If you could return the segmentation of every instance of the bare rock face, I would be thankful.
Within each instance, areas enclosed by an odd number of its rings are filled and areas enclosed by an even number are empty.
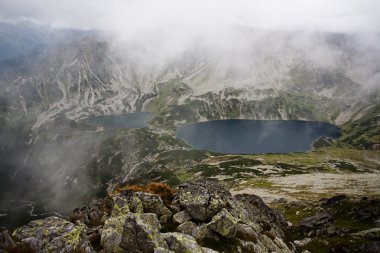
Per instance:
[[[210,181],[202,180],[194,182],[188,182],[183,184],[179,186],[179,190],[175,196],[173,202],[173,204],[183,209],[195,220],[204,221],[210,218],[224,208],[227,207],[232,199],[232,196],[229,191],[220,185],[214,182]]]
[[[42,220],[36,220],[31,222],[27,225],[19,228],[14,231],[13,236],[17,240],[26,244],[34,251],[43,253],[48,252],[67,252],[67,253],[76,251],[90,253],[95,252],[86,235],[87,227],[83,224],[76,225],[59,217],[49,217]]]

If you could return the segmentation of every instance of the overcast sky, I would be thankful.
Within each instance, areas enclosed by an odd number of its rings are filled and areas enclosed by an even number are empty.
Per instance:
[[[121,31],[130,31],[153,30],[163,26],[216,26],[232,24],[241,24],[250,26],[280,30],[313,30],[337,32],[355,32],[359,31],[372,32],[380,32],[380,0],[229,0],[121,0],[0,0],[0,20],[15,21],[22,19],[29,19],[59,27],[85,28]]]

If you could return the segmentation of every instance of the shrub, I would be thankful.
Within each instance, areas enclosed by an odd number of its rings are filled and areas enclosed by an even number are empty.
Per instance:
[[[163,201],[165,205],[169,206],[170,205],[174,195],[176,191],[168,185],[165,184],[160,182],[152,182],[145,185],[119,185],[115,187],[114,193],[119,193],[125,190],[131,190],[135,192],[145,192],[153,194],[160,196]]]

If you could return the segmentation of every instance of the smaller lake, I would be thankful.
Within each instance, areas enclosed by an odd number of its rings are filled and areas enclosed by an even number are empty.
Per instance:
[[[311,149],[311,144],[320,137],[323,136],[335,139],[341,136],[340,129],[333,125],[327,123],[293,120],[286,121],[284,120],[216,120],[185,125],[177,128],[176,136],[184,141],[195,149],[207,150],[227,154],[245,154],[278,153],[303,152]]]
[[[141,128],[148,127],[148,121],[151,117],[151,113],[145,112],[139,112],[137,113],[131,113],[116,115],[106,115],[89,117],[88,119],[88,123],[89,123],[105,127],[106,128],[122,128],[126,129],[133,128]]]

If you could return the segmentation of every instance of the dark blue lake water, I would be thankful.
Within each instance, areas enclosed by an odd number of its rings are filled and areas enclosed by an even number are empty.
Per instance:
[[[192,147],[196,149],[208,150],[221,153],[232,154],[246,154],[277,153],[302,152],[311,150],[311,144],[321,136],[332,138],[338,138],[341,134],[339,128],[333,125],[325,123],[294,120],[284,121],[286,120],[218,120],[191,124],[178,127],[176,134],[177,137],[183,140]]]
[[[148,125],[147,121],[151,118],[151,114],[147,112],[140,112],[138,113],[132,113],[117,115],[110,115],[94,116],[89,118],[88,121],[89,123],[105,127],[106,128],[139,128],[148,127]]]

